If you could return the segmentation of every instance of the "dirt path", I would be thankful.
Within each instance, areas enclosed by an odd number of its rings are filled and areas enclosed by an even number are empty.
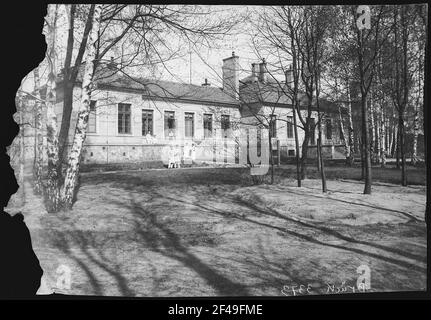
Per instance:
[[[40,202],[30,198],[23,210],[32,235],[34,246],[45,272],[45,286],[40,293],[52,291],[71,294],[162,296],[263,295],[288,295],[299,294],[297,286],[308,287],[311,294],[335,293],[340,286],[351,292],[358,278],[357,267],[367,265],[371,273],[371,291],[424,290],[426,279],[426,236],[424,222],[407,218],[403,222],[398,213],[385,210],[390,203],[378,203],[388,186],[375,189],[375,198],[367,198],[368,206],[353,205],[358,221],[362,215],[389,215],[398,219],[396,224],[378,223],[346,224],[337,219],[322,221],[318,219],[330,210],[346,211],[349,206],[346,202],[312,198],[319,195],[314,181],[307,183],[301,192],[286,192],[291,186],[288,180],[276,186],[244,187],[229,180],[211,185],[201,178],[194,179],[190,170],[182,176],[171,176],[154,180],[150,173],[121,173],[109,175],[94,175],[83,180],[74,209],[70,212],[50,215],[45,212]],[[424,204],[424,189],[407,189],[413,196],[409,197],[407,191],[394,188],[388,193],[406,199],[403,204],[420,215],[419,210]],[[354,182],[329,182],[330,197],[340,200],[352,199],[357,187]],[[287,194],[284,199],[274,203],[268,196],[276,193]],[[243,195],[259,192],[260,201],[253,201]],[[352,190],[352,194],[341,196],[343,190]],[[322,208],[320,217],[316,206],[320,203]],[[304,214],[308,209],[314,218]],[[416,201],[416,209],[411,209]]]

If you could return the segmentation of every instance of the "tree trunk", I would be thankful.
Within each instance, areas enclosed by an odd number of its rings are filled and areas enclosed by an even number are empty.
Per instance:
[[[340,127],[340,131],[342,138],[343,136],[345,152],[346,162],[347,165],[351,165],[350,163],[351,155],[351,151],[350,146],[348,141],[348,137],[346,137],[344,127],[342,114],[341,109],[340,105],[338,108],[338,112]]]
[[[362,137],[359,141],[360,154],[361,160],[361,180],[364,180],[365,178],[365,168],[364,151],[364,146],[362,142]]]
[[[398,142],[398,124],[394,124],[392,132],[392,146],[391,150],[392,158],[395,158],[397,154]]]
[[[36,148],[34,166],[34,177],[35,179],[34,190],[36,194],[42,194],[43,192],[42,171],[43,173],[43,146],[42,123],[42,105],[40,91],[40,84],[39,71],[38,67],[34,69],[34,81],[36,101],[35,104],[35,132],[36,140],[35,138]]]
[[[83,146],[86,136],[86,132],[88,120],[93,79],[94,69],[96,63],[95,59],[96,49],[96,40],[99,29],[102,5],[98,4],[95,7],[92,26],[87,44],[87,55],[83,77],[82,90],[81,104],[78,112],[77,123],[75,131],[74,138],[68,162],[68,168],[66,172],[65,179],[62,191],[62,200],[65,208],[69,210],[72,206],[79,173],[79,168]]]
[[[308,157],[308,149],[310,130],[310,120],[307,116],[305,127],[304,125],[304,139],[302,144],[301,165],[301,180],[303,180],[306,178],[306,174],[307,164],[306,162]]]
[[[376,145],[375,125],[374,116],[375,111],[374,109],[373,92],[371,92],[370,97],[370,105],[369,110],[370,112],[369,117],[371,129],[371,133],[370,150],[370,154],[372,163],[375,163],[376,155],[375,145]]]
[[[300,152],[298,132],[297,126],[296,111],[296,104],[295,102],[293,109],[294,132],[295,136],[296,160],[297,182],[297,186],[300,187],[301,187],[301,182],[300,165],[300,161],[299,150]]]
[[[354,133],[352,116],[351,105],[351,98],[350,94],[349,83],[348,84],[348,100],[347,109],[348,129],[348,143],[350,150],[349,152],[348,165],[351,166],[354,164]]]
[[[324,169],[324,165],[322,153],[322,133],[321,122],[319,119],[318,126],[318,133],[317,148],[319,163],[321,176],[322,186],[322,192],[325,193],[327,192],[326,178]],[[320,113],[319,110],[318,113]]]
[[[375,111],[375,133],[376,141],[375,145],[376,151],[376,163],[380,164],[381,162],[381,152],[382,154],[381,145],[382,147],[381,140],[381,121],[380,116],[381,118],[381,112],[379,112],[382,108],[381,104]]]
[[[74,68],[70,68],[73,50],[74,36],[74,31],[75,5],[71,5],[69,29],[64,71],[64,89],[63,110],[60,130],[59,135],[59,154],[60,160],[58,164],[57,170],[60,177],[62,174],[62,165],[66,158],[66,153],[68,142],[72,110],[73,110],[73,89],[75,84],[88,42],[88,39],[93,23],[95,4],[92,4],[89,11],[79,49],[75,61]]]
[[[401,127],[400,129],[399,122],[397,127],[396,134],[396,142],[395,146],[396,150],[395,149],[396,164],[396,168],[399,169],[400,169],[400,133]]]
[[[399,117],[399,151],[401,159],[401,182],[402,186],[407,186],[406,165],[405,149],[404,140],[405,134],[404,117],[402,112],[400,112]]]
[[[411,161],[412,165],[416,165],[418,161],[417,150],[418,142],[419,122],[419,113],[417,109],[417,106],[415,105],[414,117],[413,128],[413,142],[412,157]]]
[[[275,183],[274,182],[274,161],[273,156],[272,139],[271,130],[272,129],[268,130],[269,144],[270,157],[271,165],[271,184]],[[270,121],[270,126],[268,127],[272,128],[272,126],[271,125],[273,120]]]
[[[48,54],[49,72],[46,93],[47,123],[47,146],[48,168],[47,183],[45,195],[46,206],[47,212],[55,212],[59,210],[59,181],[56,168],[58,163],[58,150],[57,127],[57,121],[54,109],[56,101],[56,76],[57,72],[56,67],[56,56],[55,52],[56,34],[56,25],[58,5],[55,5],[53,22],[52,25],[49,29],[49,36],[50,40],[49,42],[50,50]]]
[[[25,154],[25,143],[24,138],[25,140],[24,111],[24,103],[22,95],[19,91],[17,94],[16,101],[18,116],[19,125],[18,146],[19,150],[18,173],[18,179],[19,191],[18,195],[22,204],[23,206],[25,202],[24,179]]]
[[[367,122],[368,116],[368,112],[366,96],[362,95],[362,105],[363,127],[363,138],[364,160],[365,181],[364,190],[363,194],[371,194],[371,185],[372,181],[371,172],[371,158],[369,138],[369,133],[368,120]]]
[[[70,127],[71,116],[73,108],[73,90],[74,84],[70,81],[64,82],[64,91],[63,110],[61,123],[59,135],[59,161],[57,170],[59,175],[63,174],[62,173],[62,165],[66,160],[67,153],[66,152],[68,143],[68,139]]]
[[[381,166],[383,169],[386,165],[386,138],[385,140],[386,134],[386,124],[384,110],[383,105],[382,103],[380,110],[380,130],[379,134],[380,136],[379,140],[380,144],[379,146],[380,154],[380,160]]]

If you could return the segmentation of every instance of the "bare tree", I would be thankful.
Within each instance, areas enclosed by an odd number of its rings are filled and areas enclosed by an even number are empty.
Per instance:
[[[34,187],[36,194],[43,194],[43,179],[42,175],[43,171],[43,158],[44,149],[43,145],[42,124],[43,100],[41,99],[40,88],[41,90],[39,71],[39,67],[36,67],[33,72],[35,93],[35,145],[36,143],[35,150],[34,173],[35,183]]]
[[[49,7],[48,15],[46,20],[46,36],[48,39],[48,48],[47,57],[49,69],[48,79],[46,89],[47,128],[47,145],[48,167],[47,185],[45,195],[46,205],[48,212],[56,212],[59,208],[59,184],[57,170],[58,160],[59,162],[58,151],[57,122],[56,115],[54,108],[56,101],[56,74],[57,76],[55,47],[56,41],[56,26],[58,11],[58,5],[54,5]]]

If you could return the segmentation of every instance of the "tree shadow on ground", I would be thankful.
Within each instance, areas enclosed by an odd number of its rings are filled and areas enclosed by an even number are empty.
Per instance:
[[[133,218],[134,227],[132,231],[139,236],[139,242],[142,247],[179,262],[195,273],[204,280],[220,295],[225,296],[248,296],[248,289],[243,285],[231,280],[206,264],[190,251],[182,242],[180,236],[176,233],[168,226],[170,220],[161,221],[153,211],[145,208],[132,195],[132,200],[128,207]],[[124,206],[126,204],[120,203]]]
[[[397,254],[405,257],[411,259],[418,260],[418,262],[426,263],[426,257],[403,251],[399,249],[386,246],[366,241],[360,240],[355,239],[344,235],[337,231],[327,227],[319,225],[316,225],[295,219],[290,218],[279,213],[269,208],[262,209],[248,202],[241,199],[236,198],[232,198],[232,200],[244,206],[254,210],[264,215],[268,215],[288,221],[297,224],[304,226],[304,227],[316,229],[323,232],[327,234],[348,242],[353,243],[370,246],[379,249]]]
[[[166,196],[164,197],[173,201],[181,202],[196,206],[208,212],[220,215],[224,217],[234,218],[246,222],[273,229],[281,232],[284,234],[296,237],[303,240],[316,244],[324,246],[348,251],[371,257],[380,260],[391,263],[420,272],[426,272],[426,268],[421,267],[405,261],[393,258],[384,256],[380,254],[365,251],[361,249],[334,244],[321,241],[309,235],[305,234],[292,230],[294,228],[285,228],[248,218],[241,214],[230,211],[226,211],[207,205],[203,205],[196,203],[192,203],[171,197]],[[258,213],[268,215],[268,213],[264,211],[261,212],[256,210]],[[295,227],[295,230],[299,230],[301,228]],[[303,227],[301,231],[307,231]],[[310,229],[310,226],[303,225],[306,227]],[[251,208],[248,204],[246,207]]]
[[[134,296],[135,294],[129,287],[127,279],[123,275],[121,271],[121,267],[119,263],[110,259],[104,254],[102,245],[100,243],[96,243],[97,232],[77,230],[71,230],[73,231],[51,232],[49,237],[53,245],[75,261],[83,270],[87,276],[96,295],[102,295],[104,292],[101,284],[94,271],[94,267],[96,266],[113,278],[116,283],[118,289],[123,296]],[[77,250],[86,258],[80,258],[72,251]]]
[[[320,196],[308,193],[302,193],[299,191],[294,191],[291,189],[289,189],[288,192],[297,195],[311,197],[323,200],[327,199],[333,201],[339,202],[351,205],[366,207],[370,208],[399,214],[404,216],[408,218],[409,220],[417,222],[423,222],[423,220],[421,220],[414,216],[414,215],[397,210],[383,207],[376,206],[371,204],[362,202],[363,203],[361,203],[334,198],[329,196],[325,195]],[[279,191],[287,191],[282,189],[278,188]]]

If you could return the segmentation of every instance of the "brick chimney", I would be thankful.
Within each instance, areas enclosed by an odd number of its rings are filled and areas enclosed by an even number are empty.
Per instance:
[[[292,65],[290,65],[288,70],[285,71],[285,77],[286,85],[290,87],[294,86],[293,85],[293,72]]]
[[[259,65],[259,81],[263,82],[261,83],[266,83],[267,81],[267,65],[265,59],[264,57]]]
[[[251,82],[254,83],[258,81],[259,67],[260,66],[256,63],[252,63],[251,68],[252,73]]]
[[[223,65],[222,69],[223,77],[223,91],[227,94],[236,99],[240,98],[239,97],[239,57],[235,55],[235,52],[232,52],[232,56],[227,58],[223,59]]]
[[[207,78],[205,78],[205,82],[200,86],[207,87],[211,86],[212,85],[208,82]]]

